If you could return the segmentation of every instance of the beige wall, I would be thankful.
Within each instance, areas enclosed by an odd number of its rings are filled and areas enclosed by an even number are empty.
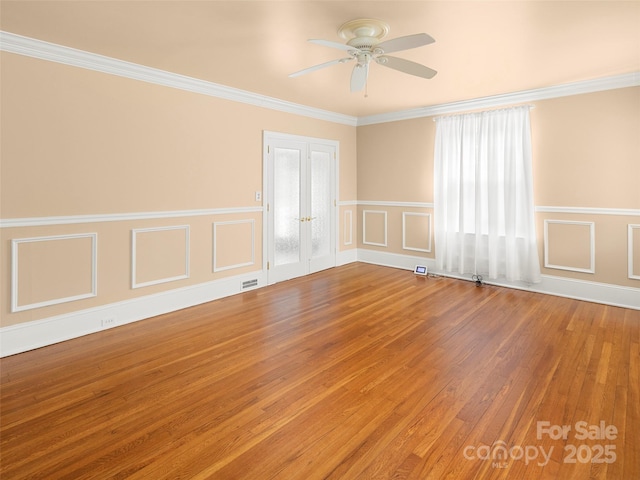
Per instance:
[[[1,181],[0,214],[2,219],[201,210],[262,206],[255,199],[255,192],[262,190],[262,138],[264,130],[336,140],[340,143],[339,201],[357,200],[356,128],[304,117],[87,70],[2,52],[1,87]],[[49,317],[262,269],[262,214],[258,212],[241,213],[11,228],[1,228],[1,326],[5,326]],[[97,233],[97,296],[11,313],[11,240],[18,239],[64,236],[44,243],[27,242],[19,244],[19,306],[90,293],[91,254],[74,252],[74,235]],[[67,262],[75,269],[62,276],[59,284],[35,257],[43,251],[60,251],[57,265]],[[173,226],[187,226],[190,239],[188,252],[183,239],[186,230],[153,230]],[[133,289],[132,268],[135,253],[137,269],[135,283],[143,286]],[[132,246],[133,230],[138,232],[136,253]],[[189,278],[184,277],[186,254],[189,258]],[[350,246],[339,241],[339,249],[356,248],[355,240]],[[213,234],[213,224],[218,223],[217,246]],[[156,266],[159,258],[168,260],[162,268]],[[217,268],[213,268],[215,251]]]
[[[537,206],[568,206],[639,209],[640,202],[640,87],[635,87],[534,102],[535,108],[531,111],[535,200]]]
[[[2,52],[1,63],[1,148],[0,209],[2,219],[257,207],[253,193],[262,189],[262,132],[268,130],[340,141],[339,249],[362,248],[434,259],[433,207],[411,205],[433,202],[433,149],[436,127],[431,117],[355,128]],[[252,212],[0,229],[1,286],[1,326],[37,320],[262,269],[262,213]],[[640,87],[535,102],[532,114],[536,206],[640,209]],[[638,287],[640,280],[628,278],[628,224],[640,224],[638,216],[538,212],[536,216],[543,274]],[[26,242],[18,244],[19,306],[80,295],[88,298],[11,313],[11,240],[56,237],[44,243]],[[594,224],[594,273],[574,271],[583,267],[591,252],[590,226]],[[67,263],[70,267],[57,285],[50,272]],[[640,258],[637,228],[632,247],[634,266]],[[551,221],[550,245],[544,244],[544,220]],[[98,244],[94,270],[90,237],[94,233]],[[58,257],[43,271],[42,257]],[[97,295],[92,295],[91,275],[96,271]],[[214,242],[213,224],[220,225],[218,241]],[[547,248],[551,266],[543,266]],[[157,264],[159,257],[168,259],[161,269]],[[183,239],[187,231],[190,238],[188,250]],[[188,255],[189,275],[183,278]],[[136,278],[132,278],[132,263],[136,264]],[[135,249],[131,232],[138,233]]]
[[[418,118],[418,119],[385,123],[359,127],[357,137],[358,167],[357,177],[358,181],[358,197],[360,201],[433,202],[433,185],[432,181],[434,144],[435,138],[435,123],[432,118]]]
[[[2,218],[179,210],[249,206],[257,206],[253,192],[262,189],[262,130],[268,130],[338,140],[340,144],[340,200],[356,200],[356,148],[354,128],[151,84],[2,52],[2,63]]]
[[[634,261],[640,254],[635,245],[628,249],[628,225],[640,223],[639,216],[571,213],[570,207],[640,210],[640,89],[635,87],[533,102],[531,114],[535,205],[539,207],[560,207],[562,212],[540,212],[536,214],[538,239],[542,270],[545,274],[640,288],[639,279],[630,279],[628,274],[629,250]],[[364,244],[361,225],[358,247],[386,252],[434,258],[436,246],[429,253],[410,251],[403,247],[401,220],[403,212],[414,210],[432,214],[433,209],[427,206],[419,209],[390,205],[386,202],[413,202],[433,204],[433,146],[435,135],[435,123],[429,118],[358,127],[358,199],[372,204],[360,207],[358,217],[362,221],[364,210],[387,211],[388,243],[386,247]],[[586,255],[590,261],[593,249],[593,273],[582,272]],[[545,220],[552,220],[551,234],[545,245],[544,228]],[[545,267],[545,250],[550,255],[548,264],[554,267]],[[585,227],[582,223],[593,224],[593,229]]]

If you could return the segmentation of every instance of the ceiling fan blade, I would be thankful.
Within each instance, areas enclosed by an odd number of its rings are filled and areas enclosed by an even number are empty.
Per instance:
[[[354,66],[351,77],[350,86],[350,92],[357,92],[363,90],[367,82],[369,66],[368,63],[361,64],[359,63]]]
[[[380,56],[376,58],[376,62],[384,66],[409,74],[428,79],[433,78],[437,73],[437,71],[423,65],[401,58],[389,56]]]
[[[345,63],[354,59],[353,57],[347,57],[345,58],[337,59],[310,67],[287,75],[291,78],[303,75],[335,64],[341,63]]]
[[[336,42],[326,40],[318,39],[308,39],[309,42],[328,47],[335,48],[346,51],[352,52],[354,51],[358,53],[359,49],[348,45]]]
[[[432,37],[425,33],[415,34],[401,37],[382,42],[376,45],[374,49],[381,49],[383,53],[391,53],[414,48],[434,43],[435,41]]]

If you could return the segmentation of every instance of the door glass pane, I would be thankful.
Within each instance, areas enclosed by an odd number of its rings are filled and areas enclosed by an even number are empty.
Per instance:
[[[281,265],[300,262],[300,180],[301,156],[299,150],[292,149],[276,148],[274,152],[274,203],[273,207],[274,215],[274,265]]]
[[[331,180],[330,176],[331,158],[329,153],[325,152],[312,152],[311,159],[311,225],[312,259],[330,254],[330,234],[331,192]]]

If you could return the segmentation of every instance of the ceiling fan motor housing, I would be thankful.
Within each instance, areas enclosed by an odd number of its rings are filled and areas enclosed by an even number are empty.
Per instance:
[[[347,45],[351,46],[360,50],[370,51],[389,33],[389,25],[379,20],[371,19],[357,19],[344,23],[338,30],[339,36],[347,41]]]

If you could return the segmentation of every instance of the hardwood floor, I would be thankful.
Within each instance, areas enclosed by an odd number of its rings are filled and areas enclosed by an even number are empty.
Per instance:
[[[636,311],[444,278],[418,278],[408,271],[356,263],[0,360],[2,479],[266,479],[533,479],[640,478],[640,311]],[[564,426],[566,439],[557,436]]]

